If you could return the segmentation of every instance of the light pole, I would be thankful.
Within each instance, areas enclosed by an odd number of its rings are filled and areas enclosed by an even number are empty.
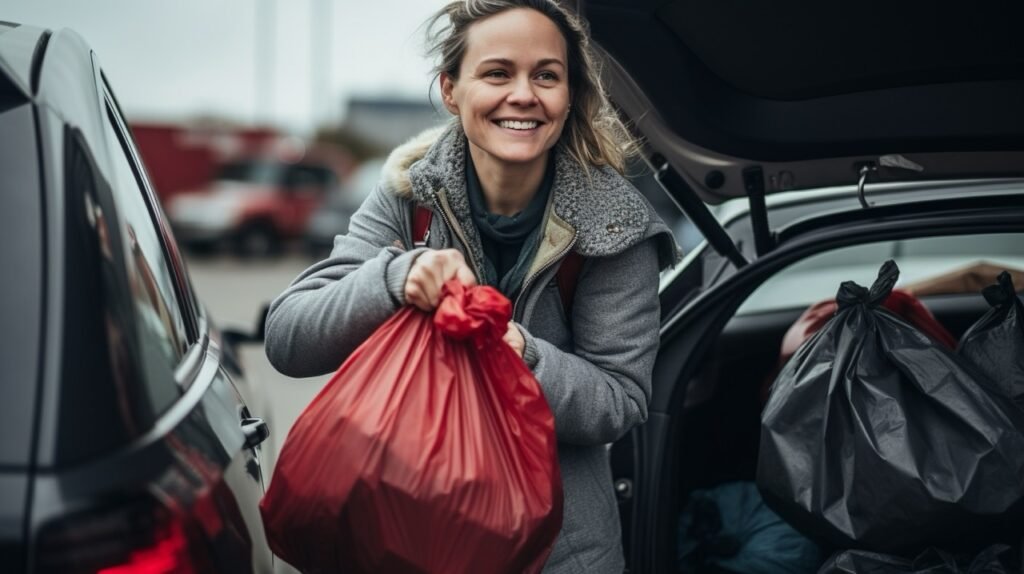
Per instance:
[[[330,105],[332,98],[331,92],[332,64],[333,36],[332,32],[333,22],[332,4],[331,0],[312,0],[311,11],[311,47],[311,107],[312,121],[315,128],[333,121]]]
[[[273,101],[275,54],[275,48],[274,5],[273,0],[256,0],[255,28],[254,39],[254,69],[256,112],[256,124],[270,124],[273,112]]]

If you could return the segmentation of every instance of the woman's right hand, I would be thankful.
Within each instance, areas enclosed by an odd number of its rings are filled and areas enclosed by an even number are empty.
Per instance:
[[[412,266],[405,282],[404,293],[406,302],[424,311],[433,311],[439,303],[440,296],[443,284],[454,277],[467,286],[477,285],[475,275],[466,263],[462,253],[455,249],[445,249],[441,250],[429,250],[418,256]]]

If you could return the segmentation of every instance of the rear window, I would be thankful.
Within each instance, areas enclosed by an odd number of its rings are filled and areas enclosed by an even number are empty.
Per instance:
[[[37,155],[31,105],[25,103],[0,109],[0,232],[0,265],[4,279],[0,284],[0,325],[4,330],[0,347],[0,362],[3,372],[0,388],[0,466],[23,466],[29,462],[38,373],[42,310],[40,295],[44,290],[43,275],[43,255],[42,194],[39,188]]]
[[[979,263],[987,263],[1006,269],[1024,270],[1024,234],[983,234],[966,236],[944,236],[872,243],[823,252],[800,261],[778,273],[764,283],[744,302],[736,314],[744,314],[783,309],[805,307],[822,300],[834,297],[841,282],[851,280],[863,286],[870,286],[876,277],[879,268],[884,261],[892,258],[901,270],[898,288],[962,270]]]

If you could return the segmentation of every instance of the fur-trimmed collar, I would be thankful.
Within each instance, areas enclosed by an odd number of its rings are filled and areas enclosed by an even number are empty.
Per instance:
[[[585,170],[565,153],[557,152],[552,198],[554,214],[574,228],[577,234],[576,249],[585,257],[614,255],[648,237],[659,236],[659,255],[663,267],[679,261],[679,250],[668,229],[647,201],[624,177],[608,166],[595,167]],[[448,202],[459,221],[471,221],[464,174],[466,149],[465,135],[457,121],[422,132],[394,150],[385,163],[382,176],[385,187],[393,194],[427,205],[432,205],[439,190],[444,189]],[[463,227],[475,251],[479,246],[479,238],[473,225]]]
[[[450,126],[443,125],[425,130],[394,149],[388,157],[382,168],[382,173],[384,186],[392,193],[400,197],[412,198],[413,185],[409,177],[409,170],[413,163],[423,158],[429,149]]]

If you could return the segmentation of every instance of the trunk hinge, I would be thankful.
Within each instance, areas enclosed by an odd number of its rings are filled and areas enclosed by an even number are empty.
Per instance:
[[[705,203],[700,199],[689,185],[665,159],[659,156],[650,159],[655,172],[655,178],[677,205],[698,229],[716,252],[730,261],[737,268],[741,268],[749,263],[728,234],[710,211]]]
[[[755,249],[758,256],[762,256],[775,248],[775,239],[769,225],[765,196],[765,190],[763,170],[759,165],[742,170],[744,185],[749,200],[750,216],[755,243]]]

